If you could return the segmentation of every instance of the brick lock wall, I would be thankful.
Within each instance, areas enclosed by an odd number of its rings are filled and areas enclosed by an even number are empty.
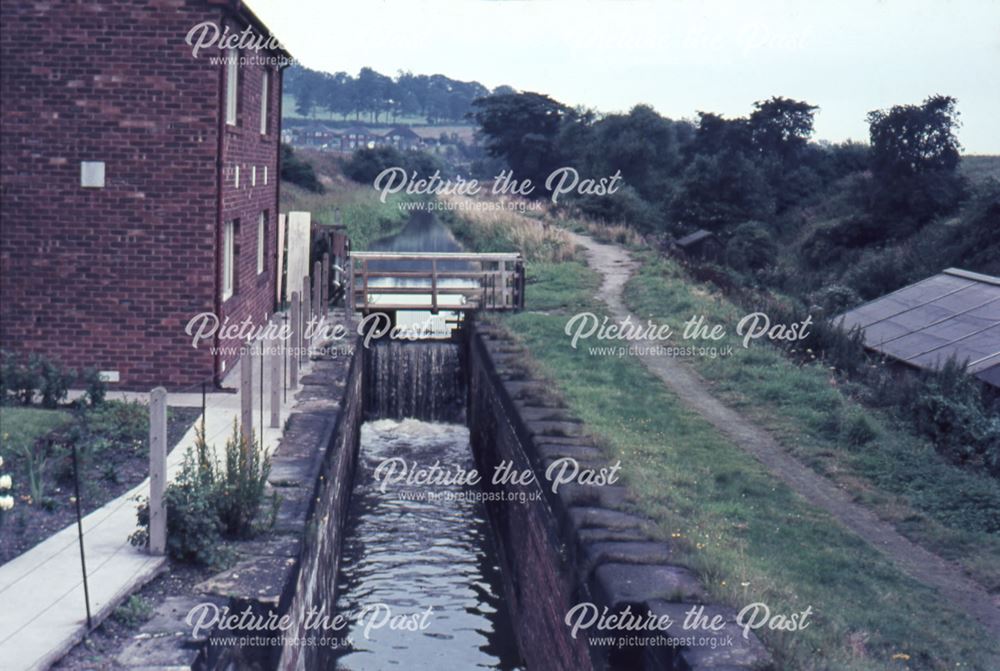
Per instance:
[[[120,371],[121,387],[146,389],[161,383],[174,390],[211,378],[218,366],[206,342],[195,350],[183,327],[196,313],[216,311],[219,279],[219,188],[227,156],[245,162],[258,164],[258,188],[223,188],[223,211],[241,218],[240,292],[223,307],[222,314],[252,314],[259,319],[270,309],[271,279],[256,278],[256,213],[269,210],[269,236],[275,233],[278,142],[229,133],[223,138],[224,156],[219,160],[223,66],[211,63],[205,51],[195,59],[183,38],[197,22],[220,19],[221,9],[197,0],[172,0],[144,3],[115,0],[99,2],[3,3],[0,14],[4,27],[0,41],[3,128],[0,137],[0,218],[0,347],[23,353],[38,352],[70,367]],[[83,188],[80,184],[80,161],[105,161],[105,188]],[[242,100],[242,117],[259,124],[259,98]],[[269,163],[268,187],[261,187],[261,164]],[[272,106],[273,137],[277,138],[277,101]],[[256,76],[243,73],[251,97]],[[269,258],[267,277],[273,275],[274,263]],[[277,73],[270,85],[277,92]]]

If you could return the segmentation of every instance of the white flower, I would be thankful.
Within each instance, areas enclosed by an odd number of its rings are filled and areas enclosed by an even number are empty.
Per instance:
[[[0,511],[8,511],[12,509],[14,505],[14,498],[8,495],[6,496],[0,496]]]
[[[12,477],[8,474],[0,475],[0,490],[7,490],[12,488]]]
[[[2,468],[4,461],[2,456],[0,456],[0,468]]]

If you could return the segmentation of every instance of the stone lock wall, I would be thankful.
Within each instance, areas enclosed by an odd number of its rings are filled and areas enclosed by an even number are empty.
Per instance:
[[[696,575],[673,559],[671,547],[649,535],[649,521],[634,513],[627,488],[620,485],[594,486],[564,484],[553,495],[543,473],[554,460],[572,456],[583,469],[609,466],[601,450],[585,435],[584,427],[521,365],[527,354],[500,328],[476,325],[470,337],[468,359],[469,396],[467,409],[473,451],[485,483],[499,462],[512,461],[515,469],[533,468],[536,475],[533,485],[499,487],[510,493],[535,494],[524,503],[507,501],[487,505],[504,561],[505,585],[520,648],[529,669],[561,670],[598,669],[713,671],[772,668],[770,656],[756,637],[744,638],[731,609],[709,603]],[[622,645],[603,645],[581,634],[574,639],[564,617],[571,606],[587,602],[614,614],[628,608],[634,613],[667,615],[680,624],[691,605],[703,604],[707,616],[721,615],[726,624],[721,631],[669,629],[671,638],[732,637],[731,645]]]

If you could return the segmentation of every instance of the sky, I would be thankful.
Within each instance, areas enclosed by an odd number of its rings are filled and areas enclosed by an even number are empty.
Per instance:
[[[301,64],[314,69],[355,73],[364,65],[391,76],[404,69],[417,74],[442,74],[458,80],[476,80],[491,88],[501,84],[549,95],[563,103],[614,113],[644,102],[670,118],[694,118],[698,110],[740,117],[751,112],[753,102],[777,95],[805,100],[820,107],[815,120],[815,138],[833,141],[868,140],[867,111],[899,104],[917,103],[937,92],[959,100],[963,152],[971,154],[1000,154],[1000,0],[738,0],[734,1],[658,0],[251,0],[247,2]]]

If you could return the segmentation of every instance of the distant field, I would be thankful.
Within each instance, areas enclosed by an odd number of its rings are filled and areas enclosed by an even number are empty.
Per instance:
[[[981,182],[991,178],[1000,181],[1000,156],[982,155],[968,155],[962,157],[960,168],[961,172],[971,181],[975,183]]]

